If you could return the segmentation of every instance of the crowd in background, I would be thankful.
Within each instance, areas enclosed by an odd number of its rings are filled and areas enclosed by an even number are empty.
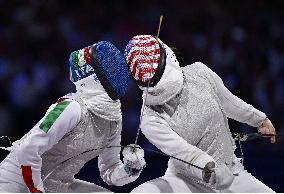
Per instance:
[[[282,13],[284,6],[284,1],[267,1],[263,0],[247,1],[212,1],[208,0],[194,1],[183,0],[169,1],[148,0],[144,1],[106,1],[30,0],[24,1],[8,0],[0,0],[0,131],[0,135],[10,137],[12,141],[18,139],[33,127],[45,113],[48,107],[64,94],[75,91],[74,85],[69,80],[68,60],[70,52],[92,44],[100,40],[107,40],[112,42],[123,52],[128,40],[133,36],[139,34],[156,34],[160,14],[165,15],[161,30],[160,37],[165,43],[178,49],[181,66],[187,65],[197,61],[203,62],[213,70],[223,79],[224,83],[233,93],[260,110],[266,113],[274,125],[278,134],[284,134],[284,20]],[[280,183],[284,176],[284,138],[278,137],[276,145],[270,145],[268,139],[261,139],[244,144],[245,166],[251,173],[278,192],[284,191],[284,186]],[[141,93],[131,79],[130,86],[127,96],[122,99],[123,121],[123,136],[122,144],[133,143],[138,128],[140,111],[142,102]],[[119,188],[110,187],[115,191],[128,192],[136,185],[144,181],[162,175],[166,167],[166,158],[147,152],[147,166],[138,182]],[[79,176],[93,182],[99,182],[96,164],[87,164],[94,172],[88,170],[81,172]],[[232,131],[254,132],[254,128],[230,120]],[[144,147],[155,149],[142,135],[138,143]],[[4,139],[0,139],[0,147],[8,143]],[[1,155],[3,159],[7,153],[3,151]]]

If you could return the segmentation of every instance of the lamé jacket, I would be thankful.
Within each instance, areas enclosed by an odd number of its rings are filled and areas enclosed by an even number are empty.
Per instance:
[[[229,128],[227,116],[228,117],[251,126],[257,127],[265,120],[266,115],[245,102],[230,92],[224,85],[220,77],[204,64],[199,62],[181,68],[183,79],[183,83],[181,83],[179,91],[169,100],[162,104],[160,103],[165,101],[164,96],[159,94],[155,94],[155,90],[149,93],[146,103],[146,109],[143,118],[141,128],[142,131],[149,141],[166,154],[173,156],[203,168],[208,162],[213,161],[219,164],[224,163],[231,169],[233,173],[236,173],[236,168],[243,169],[241,164],[238,161],[234,153],[236,147]],[[170,159],[168,166],[169,171],[181,174],[188,177],[202,179],[202,171],[190,166],[187,164],[174,159]],[[161,88],[171,88],[170,84],[175,82],[167,82],[166,77],[162,77],[159,91],[164,91]]]
[[[67,192],[74,180],[74,176],[78,173],[85,163],[98,156],[98,165],[102,179],[108,184],[120,186],[131,182],[137,179],[140,174],[130,176],[125,172],[123,164],[120,159],[121,147],[108,147],[111,146],[120,146],[122,122],[121,119],[110,121],[95,114],[87,108],[86,104],[82,101],[79,95],[75,93],[71,95],[67,95],[49,108],[45,116],[21,139],[14,143],[11,153],[4,159],[0,165],[0,183],[1,189],[7,192],[26,192],[36,190],[48,192]]]

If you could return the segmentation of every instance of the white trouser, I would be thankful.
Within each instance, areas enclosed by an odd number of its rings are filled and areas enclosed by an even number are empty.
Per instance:
[[[219,192],[232,193],[230,192],[237,193],[275,193],[274,191],[254,177],[244,169],[241,169],[238,174],[235,178],[232,184],[228,189],[220,191],[214,190],[194,182],[191,180],[182,177],[172,172],[169,168],[166,173],[163,177],[149,181],[139,186],[132,190],[132,193],[201,193],[205,193],[209,192],[212,193]]]

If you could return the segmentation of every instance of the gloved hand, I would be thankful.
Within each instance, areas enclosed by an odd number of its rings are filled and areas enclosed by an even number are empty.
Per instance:
[[[265,135],[276,135],[276,131],[273,125],[269,119],[267,117],[258,128],[258,132]],[[275,143],[276,141],[276,140],[275,136],[271,136],[270,141],[271,139],[271,143]]]
[[[128,176],[134,176],[140,173],[142,169],[146,166],[146,163],[144,157],[144,151],[140,146],[132,144],[130,144],[124,148],[122,152],[123,156],[124,166],[125,171],[130,175]]]
[[[203,171],[202,172],[203,181],[210,184],[216,188],[218,190],[223,190],[229,187],[232,183],[234,179],[234,176],[227,166],[224,164],[219,165],[216,167],[214,166],[216,166],[214,162],[210,162],[206,164]]]

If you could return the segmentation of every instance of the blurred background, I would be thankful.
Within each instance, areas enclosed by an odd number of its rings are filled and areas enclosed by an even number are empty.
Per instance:
[[[36,124],[44,115],[47,108],[59,98],[67,93],[76,91],[73,85],[69,80],[68,61],[70,52],[92,44],[100,40],[107,40],[112,42],[122,51],[131,37],[138,34],[156,34],[160,14],[164,14],[164,22],[161,29],[160,38],[170,46],[176,47],[181,52],[180,59],[182,67],[200,60],[214,70],[223,80],[226,86],[236,95],[266,113],[273,123],[279,135],[284,133],[284,34],[284,19],[283,15],[284,1],[276,1],[256,0],[246,1],[176,0],[112,1],[104,0],[100,1],[40,0],[27,0],[21,1],[9,0],[0,0],[0,135],[9,136],[13,142],[20,138]],[[284,192],[284,139],[280,136],[274,145],[270,144],[268,139],[263,138],[249,142],[243,144],[245,158],[244,165],[249,172],[277,192]],[[106,187],[116,192],[128,192],[138,185],[146,181],[163,175],[167,167],[167,158],[146,151],[147,167],[136,182],[122,187],[107,186],[100,178],[96,160],[89,162],[76,177]],[[132,81],[127,97],[122,98],[123,122],[122,146],[134,142],[139,123],[140,110],[142,102],[141,93]],[[239,131],[254,132],[254,128],[230,120],[230,125],[233,132]],[[146,148],[155,149],[141,133],[139,144]],[[0,146],[9,146],[7,139],[0,139]],[[8,152],[1,149],[0,154],[2,161]],[[240,149],[235,151],[240,157]]]

